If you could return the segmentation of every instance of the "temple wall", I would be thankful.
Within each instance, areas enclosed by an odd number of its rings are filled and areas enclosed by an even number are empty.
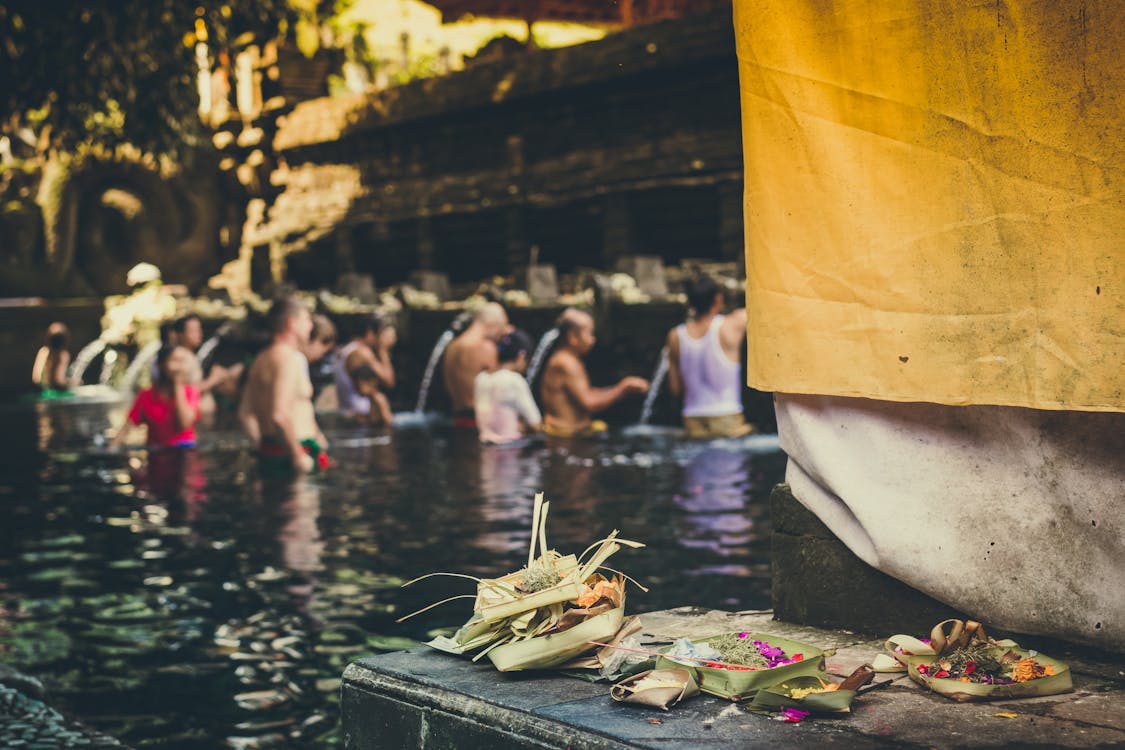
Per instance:
[[[737,66],[729,10],[628,30],[581,46],[524,53],[366,97],[316,100],[299,105],[282,126],[273,144],[287,165],[272,176],[283,188],[258,239],[261,245],[276,243],[289,253],[289,274],[304,287],[330,283],[337,273],[350,270],[372,273],[378,286],[405,280],[414,269],[440,269],[457,282],[510,273],[527,263],[531,246],[539,248],[539,261],[556,265],[562,273],[580,267],[611,267],[619,257],[634,254],[658,255],[668,263],[690,258],[740,260],[742,247],[741,162]]]

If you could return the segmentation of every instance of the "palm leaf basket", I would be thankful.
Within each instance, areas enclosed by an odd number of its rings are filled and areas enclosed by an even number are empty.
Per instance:
[[[788,679],[782,682],[759,690],[753,698],[751,709],[756,711],[775,712],[785,708],[792,708],[813,713],[847,713],[856,695],[856,690],[838,689],[827,692],[810,693],[800,698],[793,697],[794,691],[822,688],[827,682],[815,676],[805,675]]]
[[[734,670],[696,665],[691,668],[696,675],[701,691],[733,701],[741,701],[753,698],[760,690],[801,676],[818,677],[827,676],[823,650],[811,645],[768,634],[751,633],[746,637],[765,642],[772,646],[782,648],[786,654],[803,654],[802,661],[770,668],[747,670]],[[657,658],[656,669],[662,669],[684,666],[666,655]],[[695,641],[693,643],[709,643],[723,637],[722,634]]]
[[[427,644],[438,650],[455,654],[476,653],[472,660],[476,661],[487,655],[497,669],[503,672],[556,667],[594,649],[591,641],[603,642],[612,639],[624,622],[626,575],[616,572],[610,579],[598,572],[609,558],[623,546],[639,548],[644,544],[619,538],[617,531],[590,546],[580,555],[563,555],[547,546],[545,526],[550,504],[540,492],[534,499],[531,540],[526,567],[499,578],[481,579],[458,574],[434,573],[404,584],[409,585],[434,575],[450,575],[478,581],[475,596],[453,598],[474,598],[474,614],[452,637],[436,637]],[[445,602],[438,602],[399,620],[404,620]]]
[[[1067,692],[1073,689],[1072,679],[1068,664],[1040,653],[1021,648],[1012,640],[994,640],[986,636],[980,623],[951,619],[935,625],[929,643],[907,635],[895,635],[886,641],[885,648],[890,655],[901,664],[911,679],[941,695],[960,702],[995,699],[1046,696]],[[967,681],[957,678],[935,677],[931,673],[939,671],[943,657],[960,648],[972,644],[983,647],[984,654],[998,661],[1032,659],[1039,664],[1050,668],[1052,674],[1007,684],[995,684]]]

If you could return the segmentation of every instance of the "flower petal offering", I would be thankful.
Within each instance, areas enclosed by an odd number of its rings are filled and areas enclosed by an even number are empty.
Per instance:
[[[612,640],[623,626],[626,576],[616,572],[609,579],[598,572],[609,558],[623,546],[639,548],[645,545],[619,538],[616,531],[587,548],[581,555],[563,555],[547,546],[545,526],[550,503],[539,492],[534,499],[531,540],[526,567],[500,578],[483,579],[457,574],[437,573],[410,581],[405,586],[434,575],[448,575],[475,580],[478,588],[474,600],[474,615],[451,637],[437,637],[427,644],[438,650],[456,654],[475,652],[474,662],[487,655],[499,671],[511,671],[557,667],[595,648],[593,643]]]
[[[1066,664],[1037,652],[1022,649],[1012,640],[994,640],[988,637],[979,622],[950,619],[936,625],[929,639],[917,639],[903,635],[893,636],[884,644],[890,655],[903,664],[912,679],[938,693],[958,701],[966,701],[1051,695],[1069,691],[1072,687],[1070,672]]]
[[[751,698],[760,690],[798,676],[826,676],[824,654],[822,650],[813,646],[767,634],[744,632],[738,632],[714,636],[696,641],[678,640],[657,661],[657,669],[678,665],[690,666],[698,673],[701,690],[730,700],[739,701]]]

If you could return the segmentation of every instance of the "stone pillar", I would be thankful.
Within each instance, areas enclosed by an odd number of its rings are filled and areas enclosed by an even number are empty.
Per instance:
[[[745,262],[744,247],[743,184],[739,182],[723,182],[716,186],[716,199],[718,203],[719,231],[719,255],[723,260],[736,261],[742,269]]]
[[[355,263],[353,239],[353,227],[345,224],[338,227],[335,233],[335,260],[337,275],[355,271]]]
[[[417,237],[417,252],[418,270],[433,270],[435,265],[435,249],[433,237],[431,220],[429,216],[418,216]]]
[[[610,268],[615,266],[618,259],[627,255],[631,254],[631,217],[629,212],[628,195],[624,193],[613,193],[605,196],[603,200],[603,267]]]
[[[507,271],[512,272],[529,264],[528,256],[529,248],[525,234],[524,211],[523,205],[514,205],[504,209],[505,233],[504,241]]]

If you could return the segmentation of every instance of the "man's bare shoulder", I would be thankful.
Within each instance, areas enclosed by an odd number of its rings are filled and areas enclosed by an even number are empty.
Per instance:
[[[562,349],[552,354],[546,365],[546,371],[554,371],[561,374],[567,374],[572,373],[583,367],[581,360],[572,352],[566,349]]]

